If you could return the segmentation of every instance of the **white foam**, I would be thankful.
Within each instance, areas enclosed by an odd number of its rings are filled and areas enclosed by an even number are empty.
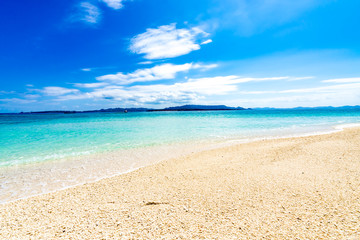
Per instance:
[[[339,130],[343,130],[347,128],[349,128],[360,127],[360,123],[350,123],[346,124],[336,125],[335,128]]]

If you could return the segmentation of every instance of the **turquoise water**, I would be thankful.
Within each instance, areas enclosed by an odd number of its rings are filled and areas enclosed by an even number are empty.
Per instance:
[[[338,124],[360,123],[360,110],[313,110],[257,110],[235,111],[185,112],[160,112],[122,113],[92,113],[70,114],[46,114],[0,115],[0,167],[53,160],[65,157],[89,154],[120,149],[128,149],[174,143],[208,140],[228,140],[249,139],[261,137],[274,137],[328,131]]]

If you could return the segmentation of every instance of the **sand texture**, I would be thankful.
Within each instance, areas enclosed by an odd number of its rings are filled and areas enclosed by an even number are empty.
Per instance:
[[[169,160],[126,174],[73,188],[10,203],[0,206],[0,239],[355,239],[360,239],[360,128],[353,128],[334,134],[297,138],[260,141],[195,153],[184,157]]]

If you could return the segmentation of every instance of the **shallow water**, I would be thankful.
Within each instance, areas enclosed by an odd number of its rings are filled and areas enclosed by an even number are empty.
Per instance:
[[[360,111],[335,109],[331,110],[255,110],[233,111],[184,112],[113,113],[52,114],[0,115],[0,202],[5,202],[46,192],[52,191],[122,173],[163,160],[226,143],[232,143],[249,141],[253,139],[303,135],[333,131],[335,126],[356,123],[360,123]]]
[[[73,114],[40,114],[18,115],[0,115],[0,166],[19,165],[26,163],[47,161],[69,156],[76,156],[122,149],[129,149],[195,140],[245,138],[279,136],[286,134],[293,134],[329,130],[333,125],[360,122],[360,111],[351,111],[335,110],[331,111],[319,110],[248,110],[246,111],[180,112],[120,113],[95,113]]]

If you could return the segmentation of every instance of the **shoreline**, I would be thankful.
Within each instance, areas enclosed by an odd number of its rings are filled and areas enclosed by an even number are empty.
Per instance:
[[[90,161],[86,159],[96,159],[98,162],[103,156],[110,155],[116,156],[125,154],[130,156],[129,158],[134,157],[133,153],[134,151],[143,150],[143,156],[148,157],[152,155],[151,151],[160,151],[157,149],[164,148],[164,149],[172,147],[172,156],[156,156],[146,163],[143,163],[135,167],[131,166],[117,172],[98,177],[92,178],[90,180],[85,178],[74,184],[71,184],[67,186],[55,187],[55,189],[47,190],[26,196],[6,201],[0,201],[0,206],[6,204],[49,193],[60,191],[79,186],[84,184],[91,183],[133,172],[139,169],[156,164],[174,158],[184,157],[184,156],[208,150],[216,149],[254,142],[281,139],[289,139],[331,134],[343,131],[349,128],[356,128],[360,126],[360,123],[349,123],[345,124],[339,124],[331,126],[332,130],[328,130],[278,136],[268,137],[259,137],[243,139],[233,139],[221,140],[217,139],[212,141],[201,141],[202,143],[193,148],[193,143],[197,143],[197,141],[178,143],[173,143],[160,146],[148,147],[142,147],[138,149],[131,149],[128,154],[126,150],[115,150],[101,153],[93,153],[93,154],[71,157],[43,162],[26,164],[17,166],[8,166],[0,169],[0,176],[3,175],[2,178],[6,179],[6,172],[16,169],[23,169],[27,170],[33,168],[38,172],[51,169],[53,173],[52,165],[59,165],[63,162],[67,162],[71,164],[77,161],[84,161],[79,165],[83,165]],[[175,153],[174,149],[179,147],[184,149],[180,152]],[[160,158],[160,160],[154,160],[154,158]],[[36,184],[43,184],[38,181]],[[33,173],[31,172],[26,174],[30,175]],[[50,179],[44,179],[43,182]],[[66,170],[66,166],[62,171]],[[96,166],[92,168],[96,169]]]
[[[360,236],[360,229],[357,224],[360,217],[359,207],[360,171],[360,147],[360,128],[356,127],[330,134],[305,137],[266,140],[226,146],[168,160],[124,174],[71,188],[0,205],[0,225],[3,230],[0,235],[7,238],[30,236],[37,237],[70,237],[79,236],[92,239],[103,237],[146,238],[209,238],[219,237],[229,239],[244,238],[319,238],[338,238],[355,239]]]

